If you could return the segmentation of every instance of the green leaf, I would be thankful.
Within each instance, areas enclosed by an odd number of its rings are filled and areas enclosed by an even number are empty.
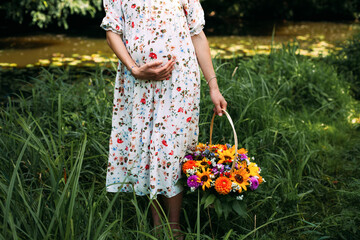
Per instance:
[[[245,217],[246,215],[246,210],[245,210],[243,205],[239,203],[239,201],[237,200],[235,201],[233,201],[232,205],[232,209],[240,216]]]
[[[221,217],[223,212],[222,205],[219,199],[216,199],[215,203],[214,201],[215,212],[217,213],[218,217]]]
[[[213,203],[214,203],[215,199],[216,201],[216,196],[213,194],[211,194],[206,198],[204,208],[206,208]]]

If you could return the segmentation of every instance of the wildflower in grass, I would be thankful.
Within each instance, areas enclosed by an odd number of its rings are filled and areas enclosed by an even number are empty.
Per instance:
[[[259,185],[259,181],[258,180],[256,177],[250,177],[250,189],[253,190],[257,189]]]
[[[187,161],[183,164],[182,169],[184,173],[186,173],[188,169],[194,169],[192,168],[196,167],[196,161],[192,160],[188,160],[190,161]]]
[[[205,187],[210,188],[211,186],[211,184],[212,180],[210,176],[211,173],[208,168],[207,170],[203,172],[199,172],[199,171],[195,174],[199,177],[198,181],[200,184],[201,182],[202,188],[205,192]]]
[[[230,180],[232,181],[240,187],[238,191],[239,193],[243,191],[241,190],[247,190],[247,187],[245,186],[249,185],[249,183],[248,181],[250,176],[245,169],[241,168],[238,170],[234,170],[234,171],[231,175]]]
[[[190,176],[187,180],[187,185],[191,188],[195,188],[199,187],[200,183],[198,182],[199,178],[197,175],[194,175]]]
[[[215,182],[215,190],[220,194],[225,195],[229,193],[231,189],[232,185],[232,183],[230,179],[226,177],[219,177]]]

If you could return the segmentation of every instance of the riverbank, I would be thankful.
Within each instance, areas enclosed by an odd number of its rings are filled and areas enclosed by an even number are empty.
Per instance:
[[[326,56],[333,50],[339,50],[336,46],[347,39],[360,29],[360,24],[352,22],[247,22],[239,22],[231,27],[233,31],[230,36],[227,30],[220,31],[210,27],[210,25],[205,28],[211,50],[212,57],[230,58],[238,56],[244,57],[253,56],[256,54],[269,54],[272,48],[281,48],[282,44],[290,43],[298,45],[300,54],[313,57]],[[51,65],[56,66],[69,65],[78,66],[95,66],[96,63],[106,63],[110,61],[116,61],[116,57],[106,43],[104,31],[97,26],[92,26],[85,31],[71,31],[45,32],[39,31],[34,33],[26,32],[22,34],[17,32],[4,36],[0,37],[0,68],[47,66]],[[274,35],[274,39],[272,41],[273,30],[275,30]],[[91,33],[87,32],[92,29]]]

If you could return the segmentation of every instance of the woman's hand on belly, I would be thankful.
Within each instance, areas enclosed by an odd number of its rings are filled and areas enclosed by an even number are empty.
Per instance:
[[[159,66],[164,62],[160,61],[153,61],[145,64],[139,67],[134,67],[132,71],[132,75],[136,78],[138,79],[151,80],[158,80],[158,81],[167,79],[168,80],[171,76],[172,71],[174,70],[174,66],[175,62],[174,60],[170,60],[163,66]]]

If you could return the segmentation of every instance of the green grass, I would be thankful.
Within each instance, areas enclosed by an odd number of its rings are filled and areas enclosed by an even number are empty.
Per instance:
[[[360,235],[360,186],[360,139],[359,124],[351,124],[351,119],[359,116],[359,103],[351,97],[346,72],[338,73],[336,67],[320,59],[311,59],[296,55],[296,47],[286,46],[268,56],[257,55],[251,59],[214,60],[220,88],[228,103],[228,111],[233,118],[238,135],[240,146],[247,148],[261,168],[266,181],[256,192],[246,193],[243,201],[246,211],[245,215],[237,215],[234,211],[225,219],[217,217],[214,207],[203,209],[196,193],[185,195],[182,216],[182,228],[186,234],[186,239],[281,239],[357,239]],[[147,197],[136,197],[132,194],[110,193],[105,192],[105,181],[115,73],[114,69],[100,67],[91,70],[50,68],[28,77],[14,78],[15,83],[24,80],[28,82],[17,96],[2,104],[0,112],[0,169],[1,173],[0,188],[0,235],[3,239],[154,239]],[[200,142],[209,141],[209,126],[213,108],[206,85],[203,81],[201,92]],[[216,117],[212,141],[219,143],[233,143],[232,130],[225,117]],[[163,219],[164,228],[162,235],[164,239],[172,239],[167,219]]]

